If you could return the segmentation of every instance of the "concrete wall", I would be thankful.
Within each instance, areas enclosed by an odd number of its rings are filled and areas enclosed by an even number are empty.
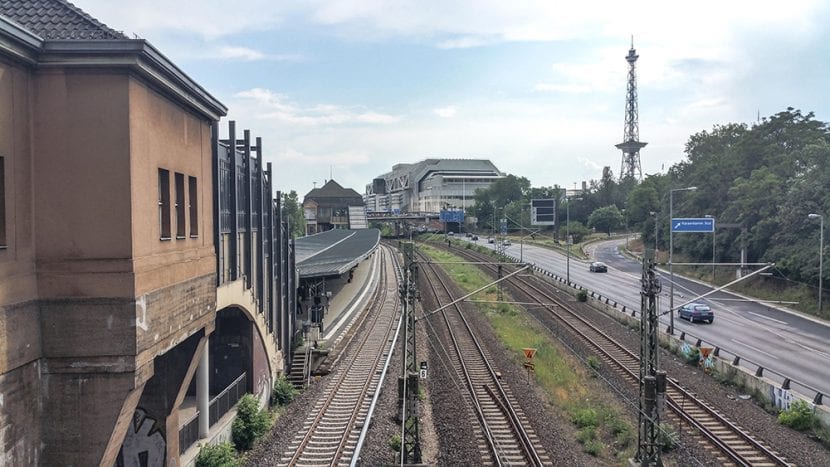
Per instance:
[[[6,245],[0,248],[0,465],[40,465],[42,449],[40,443],[43,408],[37,396],[41,391],[40,369],[41,343],[34,256],[33,197],[30,118],[30,93],[32,81],[30,70],[0,60],[0,108],[5,109],[0,114],[0,153],[4,167],[5,229]]]
[[[216,311],[215,260],[213,245],[210,120],[177,104],[126,69],[32,69],[0,61],[0,105],[9,111],[0,114],[0,152],[5,170],[6,248],[0,248],[0,465],[90,465],[114,462],[146,385],[157,370],[164,373],[164,386],[181,386],[186,380],[180,368],[156,367],[156,360],[181,346],[189,337],[212,325]],[[185,238],[161,242],[158,230],[158,168],[171,171],[171,200],[175,201],[174,173],[185,174],[185,196],[189,196],[188,176],[198,179],[198,233],[190,236],[190,210],[185,208],[188,224]],[[158,405],[165,414],[143,413],[177,430],[173,405],[168,401]]]

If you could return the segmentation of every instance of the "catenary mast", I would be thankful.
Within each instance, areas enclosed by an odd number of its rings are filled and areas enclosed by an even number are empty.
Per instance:
[[[642,180],[642,173],[639,152],[647,143],[639,141],[638,114],[638,101],[636,79],[636,63],[638,56],[633,46],[633,38],[632,36],[631,47],[626,57],[629,67],[625,112],[624,141],[614,146],[622,151],[622,159],[620,175],[620,180],[630,177],[636,177],[637,180]]]

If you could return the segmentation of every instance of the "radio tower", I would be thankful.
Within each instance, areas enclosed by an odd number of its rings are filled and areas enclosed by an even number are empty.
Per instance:
[[[624,139],[622,143],[615,145],[615,147],[623,151],[620,175],[620,180],[630,177],[637,177],[637,180],[642,180],[642,173],[639,152],[647,143],[639,141],[638,114],[638,104],[636,80],[636,63],[638,56],[633,46],[633,37],[632,35],[631,47],[625,61],[629,63],[625,116]]]

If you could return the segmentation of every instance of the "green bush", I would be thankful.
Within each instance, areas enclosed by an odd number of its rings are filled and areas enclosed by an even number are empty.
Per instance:
[[[572,422],[577,426],[581,428],[588,427],[596,427],[598,424],[598,415],[596,410],[592,408],[585,408],[579,409],[572,415]]]
[[[400,452],[401,446],[401,439],[399,435],[394,435],[389,439],[388,443],[388,447],[395,452]]]
[[[672,450],[679,445],[679,435],[674,430],[671,425],[662,422],[659,426],[658,444],[664,452]]]
[[[594,370],[599,370],[601,363],[599,359],[595,356],[591,355],[592,356],[588,356],[587,361],[588,366]]]
[[[592,426],[586,426],[578,431],[577,436],[577,440],[579,443],[584,445],[596,439],[597,435],[596,431],[596,427]]]
[[[251,394],[245,394],[237,405],[237,415],[232,425],[232,439],[234,444],[239,451],[250,449],[256,440],[266,433],[270,427],[271,423],[271,418],[269,413],[264,410],[259,410],[259,404],[257,399]]]
[[[595,457],[600,455],[603,449],[604,445],[600,440],[592,440],[583,444],[583,451],[586,453]]]
[[[236,467],[240,465],[239,460],[233,446],[230,442],[224,442],[216,445],[209,444],[201,447],[195,462],[196,467]]]
[[[294,399],[300,392],[286,379],[284,375],[281,375],[277,380],[274,385],[272,393],[272,404],[280,406],[286,405],[294,400]]]
[[[815,427],[817,423],[817,418],[811,406],[806,402],[802,400],[796,400],[790,405],[789,409],[781,412],[778,416],[778,422],[783,425],[787,426],[799,431],[804,431]]]
[[[581,302],[587,302],[588,295],[586,290],[580,290],[577,294],[576,296],[578,301]]]

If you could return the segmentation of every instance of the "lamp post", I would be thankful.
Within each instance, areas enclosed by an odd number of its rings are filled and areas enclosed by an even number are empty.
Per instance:
[[[673,193],[676,191],[695,191],[698,187],[693,186],[691,187],[680,188],[674,189],[670,189],[670,209],[669,222],[670,244],[669,269],[670,269],[670,296],[669,313],[670,319],[669,334],[674,334],[674,288],[673,265]]]
[[[713,219],[712,242],[712,284],[715,285],[715,229],[714,224],[715,220],[714,216],[710,215],[704,215],[705,218],[709,218]]]
[[[658,246],[658,212],[654,211],[650,211],[650,215],[654,216],[654,232],[655,242],[654,257],[655,263],[657,262]]]
[[[818,309],[819,315],[821,315],[823,302],[822,301],[822,290],[823,254],[823,231],[824,233],[823,224],[823,215],[819,214],[812,213],[808,214],[808,218],[813,219],[819,218],[820,222],[820,235],[819,258],[819,279],[818,302]]]
[[[569,209],[570,199],[574,199],[565,195],[566,205],[566,239],[567,249],[566,272],[566,281],[569,286],[570,284],[569,274],[570,266],[570,259],[571,241],[571,237],[569,231],[569,223],[570,225],[569,216]],[[579,197],[575,199],[580,199]]]

